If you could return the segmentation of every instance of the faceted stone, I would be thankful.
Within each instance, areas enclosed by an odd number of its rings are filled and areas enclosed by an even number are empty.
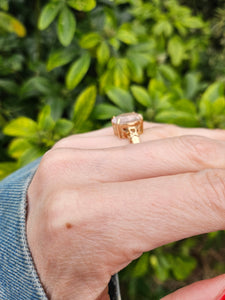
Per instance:
[[[112,118],[112,123],[115,124],[122,124],[120,125],[131,123],[138,122],[142,120],[142,116],[140,114],[133,112],[131,113],[125,113]]]

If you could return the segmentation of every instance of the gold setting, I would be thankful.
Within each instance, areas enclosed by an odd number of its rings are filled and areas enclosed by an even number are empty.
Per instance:
[[[142,115],[134,112],[130,113],[127,113],[119,115],[120,116],[113,117],[111,121],[113,126],[114,134],[120,138],[125,138],[129,139],[130,143],[131,143],[135,144],[140,143],[140,136],[143,132],[143,119]]]

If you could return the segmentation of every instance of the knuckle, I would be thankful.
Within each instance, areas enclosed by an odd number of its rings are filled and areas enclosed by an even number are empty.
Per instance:
[[[39,173],[40,171],[44,176],[47,175],[53,171],[55,171],[55,169],[59,167],[59,162],[61,161],[59,153],[60,152],[52,149],[48,151],[44,154],[44,155],[41,161],[39,169]]]
[[[44,178],[47,179],[46,177],[54,179],[57,175],[58,177],[67,176],[71,176],[71,174],[74,174],[74,170],[76,170],[77,174],[80,174],[79,179],[81,181],[87,180],[95,182],[101,182],[101,179],[104,177],[103,174],[106,174],[105,163],[105,159],[107,155],[104,150],[87,150],[89,149],[84,150],[75,148],[63,148],[58,147],[50,149],[43,157],[39,169],[39,175]]]
[[[212,163],[215,159],[216,147],[216,143],[207,138],[198,136],[182,136],[178,138],[181,145],[185,152],[185,153],[193,163],[207,167],[210,162]]]
[[[82,158],[82,153],[79,151],[75,149],[54,148],[45,153],[45,154],[42,159],[40,166],[41,173],[46,179],[46,175],[49,179],[53,178],[53,180],[59,177],[66,176],[64,175],[69,174],[69,170],[71,170],[71,168],[77,168],[83,164],[85,164],[85,159]]]
[[[46,201],[44,206],[43,213],[45,217],[44,219],[46,231],[46,232],[50,234],[52,233],[55,237],[55,235],[58,231],[59,227],[59,216],[61,219],[62,215],[62,212],[65,213],[65,208],[64,210],[60,209],[62,208],[61,196],[59,191],[58,191],[54,193],[53,191]],[[60,213],[61,210],[61,215]]]
[[[79,207],[79,203],[78,199],[80,199],[79,188],[73,188],[73,190],[68,190],[64,189],[60,190],[55,190],[57,191],[51,193],[44,205],[43,213],[44,217],[43,219],[45,223],[46,232],[51,236],[55,238],[60,237],[63,233],[67,232],[66,230],[68,226],[71,227],[75,225],[73,220],[76,220],[76,224],[79,223],[80,218],[82,214],[81,213]]]
[[[99,193],[95,191],[97,187],[87,186],[83,187],[79,186],[70,190],[64,190],[51,195],[50,199],[46,203],[44,211],[45,216],[44,221],[45,235],[47,240],[50,240],[60,244],[63,241],[67,241],[76,231],[76,239],[82,243],[86,240],[85,244],[94,237],[99,240],[99,246],[101,239],[102,243],[108,231],[107,222],[105,212],[98,198]]]
[[[62,148],[71,146],[71,144],[74,138],[74,136],[68,136],[70,137],[65,137],[56,142],[53,146],[52,149]]]
[[[210,169],[201,172],[202,178],[202,180],[200,180],[200,186],[202,190],[203,188],[203,195],[205,195],[208,206],[212,209],[217,213],[222,213],[223,218],[224,218],[225,208],[225,171],[221,169]]]
[[[63,138],[61,139],[54,144],[52,148],[53,149],[61,148],[66,146],[67,145],[66,140],[66,138]]]
[[[158,138],[167,138],[168,136],[172,136],[176,135],[178,130],[178,126],[171,124],[160,124],[160,125],[156,123],[154,127],[152,129],[151,127],[151,132]]]
[[[180,127],[176,125],[172,124],[167,124],[166,123],[165,128],[169,135],[174,136],[172,135],[177,134],[177,131],[178,133]]]

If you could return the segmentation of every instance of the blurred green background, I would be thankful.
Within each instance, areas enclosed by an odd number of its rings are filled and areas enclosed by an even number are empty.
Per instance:
[[[138,0],[53,0],[49,1],[37,0],[0,0],[0,179],[45,153],[57,140],[68,135],[109,126],[111,117],[123,112],[137,111],[143,114],[145,120],[157,122],[176,124],[186,127],[225,128],[225,96],[224,92],[225,72],[225,3],[220,0],[154,0],[150,1]],[[131,300],[158,299],[167,293],[194,281],[214,276],[225,272],[224,255],[224,243],[225,233],[221,231],[188,239],[165,246],[145,254],[122,271],[120,275],[123,300]]]

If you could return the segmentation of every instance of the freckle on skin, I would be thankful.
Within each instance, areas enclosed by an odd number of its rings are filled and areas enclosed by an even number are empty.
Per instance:
[[[72,224],[68,223],[66,223],[66,227],[67,229],[71,229],[72,228]]]

